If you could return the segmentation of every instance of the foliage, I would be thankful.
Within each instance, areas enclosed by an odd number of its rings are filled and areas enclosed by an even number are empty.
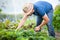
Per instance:
[[[16,24],[16,22],[11,22],[11,21],[7,19],[8,20],[3,21],[5,22],[0,22],[0,29],[15,29],[18,25],[18,20]]]
[[[2,9],[0,9],[0,12],[2,12]]]
[[[59,33],[60,31],[60,5],[57,5],[54,11],[54,17],[53,24],[55,28]]]
[[[15,31],[15,29],[7,29],[9,30],[3,29],[5,30],[0,30],[0,40],[55,40],[55,38],[51,37],[48,36],[46,32],[36,32],[32,29],[28,30],[30,29],[26,30],[21,29],[20,31]],[[13,31],[12,32],[12,30],[13,30]]]
[[[46,31],[36,32],[34,31],[35,23],[33,21],[32,23],[33,19],[31,22],[28,20],[27,20],[25,25],[23,25],[23,27],[16,31],[15,30],[18,25],[18,24],[20,21],[19,20],[15,22],[11,22],[10,20],[6,20],[6,21],[0,23],[0,40],[54,40],[56,39],[48,35]],[[30,23],[30,24],[29,25],[29,23]]]

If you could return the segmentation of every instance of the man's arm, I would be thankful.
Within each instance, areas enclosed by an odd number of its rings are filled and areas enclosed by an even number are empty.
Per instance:
[[[27,13],[25,13],[25,14],[18,26],[16,30],[18,30],[25,22],[28,17],[29,16],[33,14],[34,10],[32,9]]]
[[[29,16],[33,14],[34,10],[33,9],[33,5],[32,5],[30,10],[27,12],[25,14],[18,26],[16,30],[20,28],[25,22],[28,17]]]
[[[41,27],[48,23],[49,21],[49,19],[47,15],[46,14],[42,17],[43,19],[42,23],[38,26]]]
[[[41,24],[35,28],[35,31],[38,32],[40,30],[42,29],[40,28],[49,22],[49,19],[47,15],[46,14],[43,16],[43,20]]]
[[[25,15],[24,16],[20,22],[16,30],[18,30],[20,28],[22,28],[20,27],[24,24],[28,17],[29,16]]]

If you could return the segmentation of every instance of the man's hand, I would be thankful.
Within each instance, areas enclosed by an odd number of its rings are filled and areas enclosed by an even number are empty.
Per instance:
[[[41,27],[37,26],[36,28],[35,26],[35,31],[37,32],[41,30]]]

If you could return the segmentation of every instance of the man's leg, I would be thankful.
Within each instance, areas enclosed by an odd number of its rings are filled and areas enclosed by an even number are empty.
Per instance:
[[[49,35],[55,37],[55,35],[54,28],[52,24],[53,18],[53,10],[52,10],[47,14],[50,20],[49,21],[47,25],[48,29]]]

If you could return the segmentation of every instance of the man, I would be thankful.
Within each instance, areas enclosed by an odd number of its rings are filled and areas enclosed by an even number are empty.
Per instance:
[[[47,2],[43,1],[39,1],[34,4],[30,3],[27,3],[25,6],[24,4],[25,8],[24,6],[23,10],[25,14],[18,26],[16,30],[18,30],[20,27],[21,29],[21,27],[25,22],[29,15],[30,16],[33,14],[37,16],[37,21],[35,29],[36,33],[37,32],[42,29],[40,28],[45,25],[47,25],[48,29],[49,35],[55,37],[55,34],[54,29],[52,25],[53,15],[53,9],[51,4]]]

